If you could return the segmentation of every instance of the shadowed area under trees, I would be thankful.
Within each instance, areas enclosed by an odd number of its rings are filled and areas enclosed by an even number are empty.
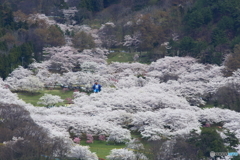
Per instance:
[[[65,1],[47,0],[35,1],[23,0],[20,2],[13,0],[8,1],[4,0],[0,0],[2,9],[0,13],[1,17],[0,24],[0,53],[10,54],[14,48],[26,43],[30,45],[34,54],[31,58],[35,58],[38,62],[43,59],[41,54],[43,47],[56,46],[61,46],[65,44],[64,39],[64,33],[56,26],[52,26],[48,28],[40,21],[31,24],[25,21],[15,21],[13,14],[18,15],[37,13],[43,13],[57,21],[63,23],[66,21],[63,14],[62,9],[67,9],[74,6],[79,10],[72,18],[75,20],[77,25],[87,24],[91,26],[99,28],[100,25],[111,21],[116,27],[106,27],[98,33],[102,42],[102,47],[107,47],[108,49],[131,50],[134,46],[134,51],[139,53],[139,59],[145,58],[147,62],[156,60],[165,56],[190,56],[196,58],[202,63],[206,63],[222,65],[227,54],[231,54],[227,63],[228,71],[227,76],[231,75],[232,71],[236,70],[239,65],[237,53],[234,48],[240,43],[239,33],[239,9],[240,5],[238,0],[233,0],[225,1],[219,0],[215,1],[199,0],[172,0],[168,1],[154,0],[133,0],[127,1],[113,0],[115,1],[105,0],[89,1],[85,0],[79,1],[73,0]],[[1,64],[0,69],[2,68],[0,75],[4,78],[18,65],[23,61],[26,67],[30,62],[22,59],[25,55],[23,51],[21,56],[17,57],[18,61],[17,64],[12,59],[8,59],[8,56],[2,56],[8,63],[7,65]],[[78,45],[79,49],[94,47],[90,36],[82,35],[74,35],[74,46]],[[135,37],[139,44],[132,46],[124,46],[125,42],[124,38],[126,36]],[[79,39],[79,37],[86,37],[84,41]],[[167,46],[165,42],[169,42]]]

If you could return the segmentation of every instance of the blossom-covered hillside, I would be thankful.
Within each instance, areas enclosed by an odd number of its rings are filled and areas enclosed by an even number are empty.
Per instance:
[[[28,111],[35,122],[41,126],[48,129],[52,137],[62,137],[69,139],[69,131],[75,135],[81,137],[82,135],[89,134],[96,136],[102,135],[106,136],[108,141],[114,141],[118,143],[125,143],[131,140],[131,132],[135,131],[140,133],[142,138],[150,140],[160,140],[167,137],[171,139],[180,136],[188,136],[193,129],[200,134],[200,127],[207,123],[212,125],[219,123],[223,124],[223,129],[222,134],[228,130],[235,133],[237,138],[240,138],[239,113],[228,109],[222,109],[217,106],[210,108],[203,108],[210,96],[215,95],[220,88],[230,86],[239,86],[239,70],[235,72],[233,76],[227,78],[222,75],[223,67],[212,65],[204,65],[197,62],[194,58],[186,57],[165,57],[149,64],[131,63],[122,63],[116,62],[109,64],[106,63],[106,58],[107,50],[97,49],[74,53],[75,49],[69,46],[58,48],[48,48],[49,59],[41,63],[36,62],[30,65],[29,69],[25,69],[21,67],[12,72],[6,80],[1,82],[1,96],[2,102],[21,105]],[[56,84],[61,84],[66,86],[74,84],[78,84],[89,88],[96,81],[102,85],[102,91],[99,93],[74,92],[73,105],[48,108],[32,106],[18,99],[16,94],[10,92],[35,87],[30,85],[32,83],[36,84],[41,83],[45,86]],[[51,66],[57,63],[60,69],[58,73],[51,73]],[[75,72],[70,71],[76,63],[80,65],[82,70]]]
[[[186,144],[193,137],[198,137],[190,147],[196,147],[202,148],[194,144],[205,141],[200,139],[205,128],[213,129],[214,131],[207,131],[207,136],[220,137],[221,143],[219,149],[235,149],[240,153],[238,141],[240,137],[239,91],[240,81],[240,69],[236,70],[229,78],[224,76],[225,67],[215,65],[199,63],[197,59],[190,57],[166,56],[148,64],[137,63],[137,54],[133,63],[107,62],[110,51],[102,46],[102,42],[99,38],[111,27],[116,26],[110,22],[104,24],[97,30],[84,25],[80,26],[71,21],[67,24],[60,24],[40,13],[29,17],[32,22],[43,20],[46,27],[55,25],[65,33],[75,33],[75,38],[64,33],[65,43],[60,46],[47,46],[42,50],[42,62],[35,61],[26,67],[20,66],[12,71],[6,79],[0,81],[0,94],[1,104],[12,106],[18,106],[29,112],[30,116],[35,123],[46,130],[46,134],[54,139],[62,139],[65,149],[57,149],[52,153],[52,157],[72,157],[80,159],[94,160],[98,158],[95,153],[91,153],[88,147],[76,144],[76,139],[88,137],[91,142],[93,137],[101,137],[110,143],[125,143],[127,147],[123,149],[114,149],[109,154],[108,159],[120,158],[133,160],[142,159],[151,159],[145,154],[141,139],[150,142],[161,142],[159,150],[166,144],[166,152],[170,151],[172,146],[183,145],[179,139],[184,139]],[[73,87],[77,85],[79,90],[75,90],[70,105],[53,106],[54,103],[63,102],[60,97],[47,94],[40,99],[46,107],[34,106],[18,98],[17,92],[28,92],[32,95],[42,90],[52,89],[58,85],[65,89],[77,89]],[[17,132],[2,145],[10,148],[19,142],[28,141],[21,137],[16,138],[15,134],[19,136],[22,134]],[[136,37],[126,36],[124,45],[133,47],[136,42]],[[91,88],[95,81],[102,85],[102,91],[98,93],[92,93]],[[5,111],[0,107],[0,125],[12,118],[4,115]],[[63,10],[67,20],[75,13],[75,8],[71,10]],[[200,157],[207,157],[210,153],[202,151]],[[168,159],[162,155],[159,155],[153,152],[158,157],[154,159]],[[178,158],[183,159],[187,158],[179,153]],[[134,138],[133,134],[138,134],[139,139]],[[217,147],[220,140],[215,142]],[[81,44],[85,47],[76,47]],[[87,45],[83,40],[87,40]]]

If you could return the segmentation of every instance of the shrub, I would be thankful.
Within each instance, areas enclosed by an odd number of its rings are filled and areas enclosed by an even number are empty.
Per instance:
[[[106,141],[106,139],[105,135],[99,135],[99,140],[102,141]]]
[[[79,137],[75,137],[73,140],[75,143],[80,144],[81,139]]]
[[[87,134],[87,139],[86,143],[93,143],[93,136],[89,134]]]

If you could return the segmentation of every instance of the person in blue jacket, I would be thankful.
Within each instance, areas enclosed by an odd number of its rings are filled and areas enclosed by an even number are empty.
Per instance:
[[[101,85],[96,82],[95,83],[92,88],[94,93],[97,93],[101,91]]]

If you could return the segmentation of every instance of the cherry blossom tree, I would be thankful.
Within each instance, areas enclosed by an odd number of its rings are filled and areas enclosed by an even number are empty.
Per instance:
[[[57,85],[60,85],[61,81],[61,75],[57,73],[52,73],[50,72],[46,69],[42,69],[36,74],[36,78],[37,77],[43,82],[45,87],[49,88],[53,88]]]
[[[143,137],[149,138],[152,140],[157,140],[163,138],[161,137],[174,136],[181,135],[185,135],[189,134],[192,130],[197,130],[199,133],[199,127],[201,126],[196,115],[196,112],[187,110],[175,109],[173,109],[167,108],[157,112],[140,112],[134,115],[136,116],[133,120],[132,124],[134,124],[133,130],[137,130],[140,131]],[[162,118],[157,118],[157,117],[161,117]],[[175,120],[178,119],[177,121]]]
[[[27,77],[26,77],[18,81],[20,82],[16,83],[18,84],[18,86],[17,90],[26,91],[33,93],[33,92],[37,92],[43,89],[44,85],[36,76],[29,76]]]
[[[129,48],[130,48],[130,52],[131,52],[137,49],[140,44],[141,44],[141,40],[140,39],[141,35],[140,32],[135,32],[137,33],[133,34],[133,36],[127,35],[124,36],[124,41],[123,46],[125,46]]]
[[[107,159],[112,160],[123,160],[121,159],[128,160],[137,160],[136,157],[136,156],[133,151],[126,149],[113,149],[112,151],[111,149],[110,155],[107,156]]]
[[[13,77],[17,79],[21,79],[28,76],[32,75],[34,73],[30,70],[26,69],[21,66],[19,66],[19,67],[15,69],[12,73],[10,73],[8,77],[11,78],[9,77]]]
[[[108,22],[104,24],[103,23],[100,29],[98,31],[98,35],[100,38],[102,42],[102,46],[108,48],[115,46],[121,45],[120,44],[120,40],[118,40],[116,34],[117,36],[117,29],[116,25],[112,22]]]
[[[66,156],[79,159],[95,160],[98,160],[98,158],[96,154],[91,152],[90,151],[88,146],[74,145],[71,149],[70,153]]]
[[[125,143],[130,140],[131,137],[130,132],[129,130],[123,129],[122,130],[114,129],[110,134],[107,139],[107,142],[112,142],[121,143]]]
[[[96,71],[97,67],[97,63],[93,62],[83,62],[83,64],[81,66],[83,72],[92,72],[92,73]]]
[[[73,140],[75,143],[80,144],[81,139],[79,137],[75,137]]]
[[[26,103],[18,98],[17,94],[16,93],[12,93],[9,89],[10,88],[6,88],[4,82],[3,83],[2,79],[0,79],[0,93],[1,103],[10,104],[17,104],[22,106],[26,106]]]
[[[143,144],[141,143],[139,139],[135,138],[132,139],[127,143],[127,147],[126,148],[132,151],[134,151],[136,158],[137,159],[148,160],[148,159],[143,153],[146,151]]]
[[[49,62],[48,67],[50,69],[62,72],[67,72],[72,71],[73,67],[80,65],[87,61],[91,62],[95,62],[99,64],[106,64],[106,56],[108,53],[109,52],[105,49],[98,48],[92,49],[88,49],[81,51],[83,52],[78,52],[75,48],[68,46],[64,46],[62,47],[54,47],[44,48],[44,53],[48,53],[46,56]]]
[[[130,140],[127,145],[127,148],[132,149],[137,151],[145,149],[144,148],[144,147],[142,143],[141,143],[139,139],[135,138],[134,138]]]
[[[60,96],[48,94],[45,93],[44,96],[43,96],[39,99],[38,104],[46,105],[47,107],[57,105],[55,104],[59,103],[64,101],[60,98]]]
[[[173,91],[168,91],[161,88],[161,84],[150,84],[140,88],[133,86],[134,87],[119,89],[108,89],[110,90],[105,89],[105,91],[99,94],[93,94],[89,96],[85,95],[80,96],[82,97],[77,97],[73,100],[75,104],[79,105],[83,105],[86,103],[90,103],[99,107],[109,108],[113,108],[115,110],[125,110],[129,112],[134,113],[140,111],[152,111],[157,110],[163,108],[193,108],[195,107],[191,107],[184,97],[176,96]],[[111,94],[108,93],[108,91],[111,91]],[[152,96],[147,96],[150,95]]]
[[[34,74],[33,73],[31,70],[26,69],[21,66],[20,66],[17,68],[11,73],[9,75],[6,79],[5,82],[9,86],[11,90],[18,90],[19,88],[19,80],[23,79]]]
[[[221,87],[225,83],[225,79],[222,73],[223,67],[216,66],[212,65],[205,65],[197,63],[195,59],[188,57],[184,58],[176,57],[167,57],[151,64],[147,76],[155,77],[156,78],[163,82],[164,76],[171,74],[178,78],[176,79],[171,79],[176,82],[170,82],[170,85],[167,87],[176,87],[176,85],[172,85],[172,83],[179,84],[179,88],[175,88],[176,91],[182,91],[178,94],[183,96],[193,105],[203,105],[206,103],[201,99],[206,97],[210,94],[212,94],[217,91],[217,88]]]
[[[99,140],[101,141],[105,141],[106,139],[105,135],[99,135]]]
[[[86,143],[93,143],[93,136],[91,134],[87,134],[87,139]]]

